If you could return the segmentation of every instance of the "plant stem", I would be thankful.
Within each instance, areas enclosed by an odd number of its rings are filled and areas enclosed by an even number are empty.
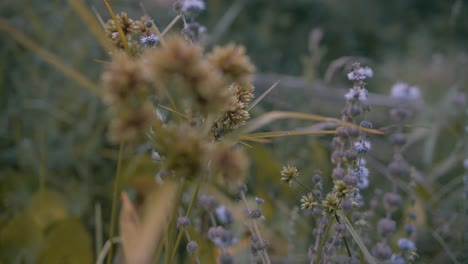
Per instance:
[[[114,236],[114,232],[116,219],[116,213],[117,201],[119,182],[120,175],[122,164],[122,160],[124,145],[123,141],[119,147],[119,153],[117,167],[116,175],[114,181],[113,197],[111,213],[111,220],[109,241],[111,241]],[[112,244],[109,249],[109,252],[107,260],[107,264],[111,264],[112,256],[112,248],[113,250]]]
[[[175,256],[177,251],[177,249],[181,241],[184,232],[179,231],[179,233],[175,242],[170,260],[169,264],[170,263],[174,263]],[[196,188],[195,192],[193,195],[186,213],[185,217],[188,217],[190,214],[196,199],[198,195],[201,183],[201,181],[199,181]]]

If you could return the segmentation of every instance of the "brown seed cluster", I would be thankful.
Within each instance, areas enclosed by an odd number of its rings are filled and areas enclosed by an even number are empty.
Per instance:
[[[148,136],[159,157],[164,175],[173,175],[191,180],[201,176],[212,175],[218,183],[234,186],[245,178],[247,173],[248,161],[240,147],[234,147],[234,141],[220,140],[213,142],[215,130],[223,129],[228,132],[243,124],[249,117],[248,106],[253,97],[254,87],[248,82],[253,68],[243,48],[232,45],[224,48],[219,47],[207,56],[201,48],[185,40],[180,36],[170,36],[165,38],[165,45],[161,46],[157,45],[138,54],[114,53],[113,60],[102,75],[103,87],[103,99],[110,107],[112,114],[110,129],[110,138],[116,142],[138,142]],[[126,29],[126,33],[137,32],[147,34],[152,22],[150,18],[145,17],[138,21],[133,21],[121,13],[119,20]],[[163,109],[158,105],[162,105],[173,112],[166,112],[166,118],[155,113]]]

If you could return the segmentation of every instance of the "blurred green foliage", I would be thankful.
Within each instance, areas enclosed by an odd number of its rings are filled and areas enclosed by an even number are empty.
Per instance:
[[[462,211],[460,176],[463,172],[460,164],[463,157],[463,111],[453,103],[459,91],[467,92],[468,5],[464,1],[412,0],[381,1],[295,0],[247,0],[231,1],[207,0],[208,10],[199,18],[213,34],[210,45],[233,41],[245,45],[259,73],[270,72],[299,76],[308,74],[307,69],[315,71],[312,83],[314,88],[320,86],[331,61],[344,56],[362,57],[370,61],[377,77],[369,83],[370,91],[387,92],[393,82],[400,80],[420,85],[427,103],[415,121],[407,151],[422,179],[418,184],[431,197],[425,208],[429,219],[422,228],[418,250],[423,262],[429,260],[446,261],[446,253],[430,233],[432,227],[440,227],[450,214]],[[83,88],[1,31],[0,46],[0,209],[0,263],[58,263],[67,258],[72,263],[90,263],[95,257],[93,236],[97,233],[94,206],[101,203],[105,238],[110,220],[111,188],[116,165],[116,147],[108,143],[106,135],[108,118],[103,104]],[[59,58],[98,84],[102,65],[96,61],[109,59],[80,18],[65,1],[8,0],[0,2],[0,16]],[[274,232],[286,233],[283,223],[290,220],[278,210],[288,211],[300,195],[279,185],[278,169],[284,164],[293,163],[304,169],[302,174],[307,180],[317,168],[329,174],[329,137],[314,138],[299,137],[274,140],[271,144],[251,151],[253,177],[249,180],[250,193],[265,197],[272,207],[268,212]],[[340,112],[343,102],[322,100],[308,85],[301,90],[289,90],[287,82],[270,96],[279,96],[281,103],[294,105],[294,109],[334,116]],[[170,6],[158,6],[155,2],[145,1],[143,5],[161,28],[175,15]],[[318,27],[322,30],[319,61],[313,64],[315,68],[307,68],[310,49],[310,32]],[[454,227],[463,224],[463,218],[456,218],[444,237],[452,250],[461,255],[461,238]],[[132,17],[140,17],[143,13],[135,1],[112,1],[114,11],[124,10]],[[377,163],[386,161],[391,153],[385,150],[390,148],[384,140],[376,139],[375,159]],[[386,126],[386,106],[377,105],[371,114],[377,128]],[[89,7],[94,6],[104,19],[110,18],[102,2],[87,1]],[[255,111],[260,112],[285,105],[266,100],[264,107]],[[269,128],[307,126],[305,123],[285,122]],[[326,88],[340,92],[336,87],[343,87],[343,76]],[[308,239],[295,241],[297,247],[306,250]],[[299,222],[298,228],[309,232],[311,227]],[[377,189],[386,183],[375,179]],[[122,185],[131,186],[133,182],[127,179]],[[294,92],[301,96],[288,101]],[[128,158],[129,165],[139,162]],[[147,169],[144,176],[154,176]]]

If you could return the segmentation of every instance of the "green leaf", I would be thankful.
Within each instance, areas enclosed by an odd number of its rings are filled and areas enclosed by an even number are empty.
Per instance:
[[[81,223],[77,219],[69,218],[61,221],[52,227],[51,231],[47,235],[45,241],[45,246],[39,255],[38,262],[40,264],[54,264],[65,263],[70,264],[93,263],[92,242],[90,236]]]

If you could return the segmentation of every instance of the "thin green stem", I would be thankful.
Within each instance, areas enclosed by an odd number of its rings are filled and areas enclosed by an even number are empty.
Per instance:
[[[352,254],[349,247],[347,240],[345,236],[343,236],[343,240],[347,251],[349,257],[352,257]],[[336,219],[337,223],[340,224],[340,222],[339,218],[337,214],[334,214]]]
[[[323,235],[316,257],[315,263],[320,263],[321,258],[322,254],[323,248],[330,234],[331,227],[334,223],[335,222],[335,218],[329,217],[328,223],[327,224],[325,228],[325,233],[324,231]]]
[[[201,180],[200,180],[197,185],[196,189],[193,195],[186,213],[185,217],[188,217],[190,214],[194,204],[198,195],[201,184]],[[171,257],[169,263],[174,263],[175,256],[177,251],[177,249],[181,241],[184,232],[179,231],[179,233],[175,242]]]
[[[318,202],[321,206],[322,204],[322,200],[316,195],[312,189],[304,184],[298,180],[299,179],[294,178],[295,182],[297,183],[304,188],[309,191]]]
[[[114,236],[114,232],[116,219],[117,195],[118,196],[119,181],[122,164],[122,159],[124,147],[124,143],[122,142],[119,147],[119,153],[117,167],[116,175],[114,181],[113,197],[111,213],[111,223],[109,233],[109,241],[113,241],[112,240]],[[112,258],[113,249],[112,244],[109,249],[109,252],[107,260],[107,264],[111,264]]]

